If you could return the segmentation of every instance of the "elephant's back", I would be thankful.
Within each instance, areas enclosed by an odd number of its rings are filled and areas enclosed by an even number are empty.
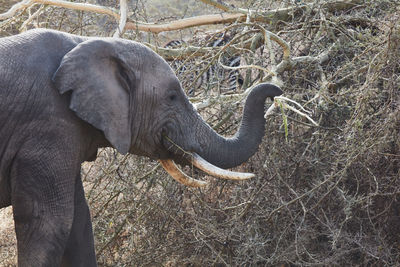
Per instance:
[[[64,55],[84,40],[77,36],[51,30],[43,29],[35,29],[24,33],[8,37],[0,38],[0,85],[13,83],[12,80],[21,79],[32,79],[36,77],[50,78],[58,67]]]
[[[0,134],[5,131],[2,126],[13,123],[22,124],[21,120],[37,119],[37,115],[50,108],[55,99],[60,97],[51,80],[53,75],[57,69],[64,55],[78,44],[78,40],[69,37],[69,35],[53,31],[45,30],[32,30],[25,33],[5,38],[0,38]]]

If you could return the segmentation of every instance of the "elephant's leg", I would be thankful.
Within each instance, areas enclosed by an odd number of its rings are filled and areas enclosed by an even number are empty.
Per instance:
[[[79,266],[86,267],[97,266],[95,255],[92,227],[88,205],[87,205],[80,176],[78,177],[75,184],[75,206],[73,223],[65,252],[63,257],[62,266]]]
[[[80,169],[80,165],[65,157],[65,154],[60,154],[60,150],[49,146],[39,147],[44,144],[39,143],[36,147],[35,153],[30,149],[21,149],[13,162],[10,173],[11,181],[11,200],[13,209],[18,252],[18,264],[20,267],[29,266],[59,266],[68,240],[73,221],[74,211],[74,200],[75,178],[79,173]]]
[[[18,252],[18,266],[22,267],[27,266],[59,266],[69,235],[72,224],[73,216],[73,202],[71,201],[70,205],[60,204],[56,202],[49,203],[35,196],[29,195],[29,191],[23,191],[27,195],[21,195],[21,187],[19,192],[13,196],[12,203],[13,209]],[[52,210],[54,209],[60,210],[55,213]]]

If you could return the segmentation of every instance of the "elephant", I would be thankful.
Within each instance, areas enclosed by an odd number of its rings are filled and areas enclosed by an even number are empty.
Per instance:
[[[96,266],[93,234],[90,216],[80,175],[81,162],[95,160],[99,148],[112,147],[122,154],[130,153],[158,160],[175,179],[189,186],[203,186],[205,182],[196,180],[183,173],[175,163],[192,165],[218,177],[232,179],[249,179],[253,174],[223,170],[239,165],[255,153],[264,135],[265,120],[264,113],[265,100],[282,94],[281,88],[272,84],[264,83],[255,86],[249,93],[245,102],[242,122],[236,134],[228,138],[223,137],[214,131],[200,116],[185,94],[174,72],[163,58],[144,45],[130,40],[115,38],[84,37],[47,29],[33,29],[17,35],[0,38],[0,208],[12,205],[16,234],[19,266]]]

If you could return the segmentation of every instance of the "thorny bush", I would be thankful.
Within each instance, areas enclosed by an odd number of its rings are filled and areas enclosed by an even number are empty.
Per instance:
[[[188,188],[174,182],[155,162],[141,157],[120,155],[111,149],[100,150],[96,162],[83,164],[82,174],[92,214],[99,264],[106,266],[266,266],[282,264],[286,266],[327,265],[381,265],[393,266],[400,262],[400,23],[400,10],[397,1],[370,1],[343,11],[329,11],[323,8],[324,1],[314,1],[313,9],[297,15],[290,21],[261,26],[275,33],[290,44],[293,57],[316,56],[329,50],[329,59],[320,64],[300,63],[281,74],[285,96],[296,101],[309,111],[319,126],[312,125],[308,120],[291,111],[283,111],[288,120],[286,137],[282,117],[279,111],[268,117],[265,138],[256,155],[237,169],[256,172],[256,178],[242,183],[216,180],[186,166],[186,171],[201,179],[209,179],[210,185],[204,189]],[[194,76],[202,79],[193,95],[202,99],[212,95],[239,93],[263,78],[259,70],[236,70],[243,83],[237,83],[233,91],[224,89],[216,79],[225,79],[230,71],[221,70],[216,60],[217,48],[199,58],[171,61],[184,85],[193,84]],[[179,49],[186,46],[211,47],[213,42],[222,36],[230,36],[228,41],[244,32],[258,29],[236,23],[212,32],[201,30],[186,30],[169,39],[153,36],[152,42],[161,45],[185,35],[185,42],[178,42]],[[229,135],[235,132],[240,121],[241,101],[220,102],[201,110],[203,117],[222,134]],[[41,16],[45,26],[89,34],[93,29],[94,15],[68,11],[80,20],[72,21],[59,9],[47,7]],[[273,65],[268,48],[264,47],[240,50],[240,65],[253,64],[269,69]],[[256,8],[271,8],[271,1],[252,1]],[[11,30],[20,19],[16,18],[14,24],[4,25],[2,30]],[[140,40],[141,33],[129,33],[128,38]],[[279,47],[273,46],[277,60],[281,57]],[[237,45],[247,39],[244,35],[231,44]],[[273,1],[278,8],[289,1]],[[143,5],[138,4],[136,12],[142,12]],[[107,36],[106,28],[96,28]],[[53,21],[45,20],[44,16],[53,16]]]

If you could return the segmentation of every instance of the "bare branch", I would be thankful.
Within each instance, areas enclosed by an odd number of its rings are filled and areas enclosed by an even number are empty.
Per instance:
[[[205,25],[218,24],[230,23],[236,21],[245,21],[246,15],[238,13],[237,14],[221,13],[222,14],[205,15],[188,18],[177,20],[164,24],[147,24],[139,22],[128,22],[126,26],[127,29],[131,29],[136,30],[157,33],[169,31],[179,30],[192,27]]]
[[[6,12],[2,14],[0,14],[0,20],[4,20],[12,17],[20,10],[28,7],[32,4],[30,0],[24,0],[14,5]]]
[[[31,23],[33,19],[34,19],[39,16],[39,15],[42,11],[43,10],[43,6],[42,6],[36,10],[32,15],[30,11],[30,10],[33,6],[33,4],[30,8],[29,6],[29,18],[23,22],[23,23],[20,28],[20,31],[26,31],[27,29],[27,25]]]
[[[225,12],[230,12],[235,11],[237,10],[233,8],[228,5],[222,1],[220,0],[216,1],[212,0],[199,0],[202,2],[208,5],[214,6],[216,8],[223,10]]]
[[[192,27],[205,25],[231,23],[235,21],[246,22],[248,11],[240,9],[229,9],[230,12],[235,11],[238,13],[225,13],[219,14],[198,16],[177,20],[164,24],[150,24],[134,21],[127,23],[126,28],[136,30],[157,33],[169,31],[179,30]],[[293,19],[293,15],[312,7],[312,3],[307,5],[304,5],[259,12],[255,10],[251,10],[251,21],[256,22],[270,23],[280,21],[287,21]],[[329,10],[336,10],[336,11],[353,7],[358,4],[362,3],[362,0],[349,0],[345,1],[330,2],[323,5]],[[207,3],[217,6],[216,1],[208,0],[200,0]],[[228,10],[226,4],[221,4],[217,5]]]
[[[120,17],[118,29],[115,32],[113,37],[118,38],[123,34],[127,20],[128,9],[127,0],[120,0]]]
[[[130,21],[126,23],[125,30],[129,29],[156,33],[179,30],[196,26],[230,23],[236,21],[246,21],[247,15],[247,11],[242,10],[238,10],[237,13],[226,13],[210,15],[199,16],[177,20],[164,24],[152,24],[136,21]],[[111,9],[106,7],[83,3],[77,3],[61,0],[25,0],[15,5],[7,12],[3,14],[0,14],[0,21],[11,17],[17,12],[35,3],[44,4],[72,9],[105,14],[113,17],[119,21],[120,19],[120,15]],[[258,12],[260,11],[251,10],[251,20],[259,22],[270,23],[276,21],[287,21],[293,18],[293,14],[306,9],[311,8],[311,4],[280,9]],[[339,10],[353,7],[363,1],[361,0],[350,0],[346,1],[330,2],[323,6],[329,10]],[[203,0],[206,2],[215,3],[214,1]]]
[[[15,15],[18,11],[36,3],[49,5],[61,7],[69,9],[79,10],[92,12],[109,15],[117,19],[121,16],[109,8],[86,3],[75,3],[67,1],[59,0],[25,0],[16,4],[8,11],[6,13],[0,14],[0,21],[11,17]]]

